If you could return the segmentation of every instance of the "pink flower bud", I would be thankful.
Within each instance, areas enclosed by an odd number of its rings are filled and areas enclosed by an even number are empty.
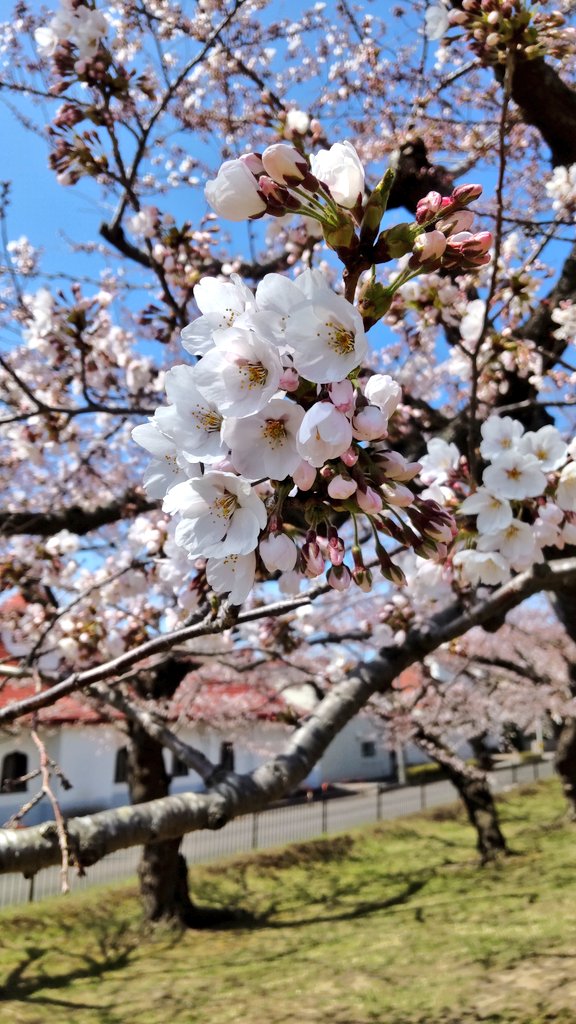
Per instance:
[[[242,155],[240,159],[248,168],[255,177],[257,177],[264,172],[264,167],[261,156],[258,154],[252,152],[247,154]]]
[[[437,223],[436,227],[447,236],[464,231],[469,231],[474,220],[474,212],[467,210],[455,210]]]
[[[296,370],[291,367],[285,367],[279,382],[279,388],[287,392],[293,392],[297,390],[300,382],[300,378]]]
[[[327,555],[333,566],[339,566],[343,564],[345,553],[345,548],[344,543],[338,534],[335,528],[331,527],[329,531]]]
[[[341,565],[337,567],[332,567],[327,575],[327,581],[330,587],[337,591],[342,592],[348,589],[351,583],[352,576],[348,567],[344,565]]]
[[[315,481],[317,472],[316,468],[303,459],[291,475],[297,487],[302,491],[307,491],[311,489]]]
[[[479,197],[482,193],[483,189],[481,185],[477,184],[464,184],[459,186],[458,186],[453,190],[451,198],[453,202],[464,206]]]
[[[325,565],[325,560],[317,541],[307,541],[302,548],[302,554],[304,562],[305,574],[308,578],[313,578],[323,573]]]
[[[383,438],[386,434],[388,425],[388,418],[386,414],[376,406],[372,405],[368,405],[356,413],[352,421],[354,435],[358,440],[365,441],[370,441]]]
[[[446,246],[446,238],[442,231],[436,230],[424,232],[417,236],[413,245],[413,252],[421,264],[440,258],[444,253]]]
[[[387,503],[395,507],[407,507],[413,503],[414,499],[414,494],[406,487],[398,483],[394,483],[394,485],[382,484],[382,492]]]
[[[379,462],[383,465],[387,477],[392,480],[405,482],[414,478],[421,468],[421,463],[417,462],[409,462],[398,452],[390,450],[384,452],[379,458]]]
[[[355,568],[352,572],[352,578],[354,582],[362,591],[367,593],[371,591],[373,579],[372,574],[369,569],[361,568]]]
[[[346,466],[350,468],[356,465],[359,456],[357,450],[352,446],[340,455],[340,459]]]
[[[425,197],[418,201],[416,209],[416,221],[420,224],[433,217],[442,209],[442,197],[439,192],[430,191]]]
[[[457,10],[451,10],[448,14],[449,23],[451,26],[467,24],[468,20],[468,16],[465,11]]]
[[[360,509],[368,515],[374,515],[381,511],[383,507],[383,503],[379,494],[372,488],[368,486],[365,492],[358,490],[356,494],[356,501]]]
[[[278,183],[282,185],[299,182],[305,178],[309,170],[306,160],[296,148],[284,143],[277,143],[266,148],[262,156],[262,162],[266,173]]]
[[[285,534],[280,533],[276,535],[271,534],[268,538],[261,540],[259,547],[259,553],[266,568],[269,572],[273,572],[277,570],[288,571],[292,570],[296,563],[298,553],[296,546],[292,540]]]
[[[350,478],[347,478],[339,474],[332,479],[328,485],[328,493],[332,498],[340,500],[345,500],[357,491],[357,483]]]
[[[347,379],[342,381],[330,384],[328,388],[329,396],[332,403],[340,412],[347,413],[354,408],[355,402],[354,388],[351,381]]]
[[[299,209],[299,202],[284,186],[280,185],[270,177],[265,175],[261,175],[258,180],[258,186],[260,194],[264,197],[267,203],[268,212],[277,215],[290,209]]]

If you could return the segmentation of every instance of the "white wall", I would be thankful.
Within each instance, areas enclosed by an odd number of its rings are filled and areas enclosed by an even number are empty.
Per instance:
[[[374,779],[387,776],[391,770],[390,757],[385,738],[381,731],[377,732],[368,718],[360,715],[348,723],[328,747],[318,766],[321,782],[339,782],[349,780]],[[374,742],[376,750],[375,756],[362,756],[362,742]]]

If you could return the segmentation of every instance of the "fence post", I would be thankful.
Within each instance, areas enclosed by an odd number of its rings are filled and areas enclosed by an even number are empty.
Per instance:
[[[420,788],[420,809],[425,810],[427,805],[426,788],[425,783],[421,783]]]
[[[254,813],[252,817],[252,849],[258,849],[258,814]]]
[[[381,820],[382,812],[382,786],[379,784],[377,784],[376,791],[376,820],[379,821]]]
[[[324,795],[322,798],[322,833],[325,834],[328,832],[328,801]]]

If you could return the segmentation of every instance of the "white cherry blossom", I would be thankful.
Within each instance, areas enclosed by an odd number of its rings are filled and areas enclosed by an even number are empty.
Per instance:
[[[514,568],[520,571],[532,564],[538,557],[540,552],[535,539],[532,525],[514,518],[507,527],[491,534],[487,534],[479,538],[477,550],[481,552],[499,551],[510,563]]]
[[[480,447],[481,454],[486,461],[491,461],[503,453],[516,448],[521,437],[524,432],[524,428],[520,422],[510,417],[501,417],[493,415],[488,418],[481,428],[482,441]]]
[[[206,199],[214,211],[220,216],[231,221],[238,222],[260,215],[266,210],[266,203],[260,194],[258,188],[258,182],[246,164],[240,159],[225,161],[220,167],[216,178],[207,182],[204,190]]]
[[[513,516],[511,505],[507,500],[491,494],[486,488],[480,487],[475,493],[468,496],[460,506],[460,512],[469,515],[477,515],[477,528],[479,532],[489,533],[504,529],[511,523]]]
[[[433,483],[442,484],[446,482],[451,472],[457,469],[460,458],[460,452],[455,444],[446,442],[440,438],[433,438],[428,442],[426,455],[419,459],[422,469],[420,476],[423,483],[429,484]]]
[[[254,584],[256,565],[256,560],[254,551],[244,555],[234,554],[229,554],[222,558],[208,558],[206,565],[206,577],[209,584],[216,594],[228,593],[228,599],[231,605],[240,605],[246,600]]]
[[[342,381],[350,372],[361,364],[369,349],[361,316],[355,307],[344,298],[335,294],[327,286],[317,290],[310,301],[302,304],[289,318],[286,327],[286,342],[291,347],[295,367],[302,376],[315,383],[330,383]]]
[[[222,437],[231,450],[231,459],[238,472],[251,481],[265,476],[275,480],[283,480],[294,471],[302,459],[296,447],[296,437],[304,415],[303,408],[290,400],[274,399],[259,412],[247,417],[239,419],[225,419],[222,430]]]
[[[534,455],[517,452],[506,452],[501,455],[483,472],[483,484],[492,493],[500,498],[522,500],[528,497],[534,497],[543,493],[548,483],[538,461]]]
[[[542,470],[547,471],[555,469],[565,460],[567,452],[567,445],[562,439],[558,430],[552,425],[547,425],[534,432],[527,432],[521,438],[518,445],[518,451],[533,454],[538,460]]]
[[[510,577],[510,567],[504,556],[495,551],[482,552],[471,549],[465,549],[455,555],[453,561],[454,566],[459,569],[464,580],[473,586],[480,584],[495,585],[506,582]]]
[[[564,511],[576,512],[576,462],[570,462],[562,470],[556,492],[556,503]]]
[[[352,441],[352,428],[350,422],[344,414],[340,412],[329,402],[318,402],[305,413],[298,433],[297,442],[298,451],[302,457],[313,466],[318,467],[322,466],[327,460],[336,458],[348,449]]]
[[[164,500],[163,509],[170,514],[177,512],[183,516],[176,527],[175,536],[176,542],[187,549],[191,556],[223,558],[231,554],[247,555],[256,548],[259,532],[267,525],[266,507],[248,482],[233,474],[209,470],[204,476],[173,487]]]
[[[203,278],[194,288],[194,299],[202,315],[194,320],[182,330],[181,337],[184,349],[199,356],[214,347],[213,336],[215,331],[231,327],[238,316],[254,304],[254,295],[237,274],[232,274],[229,280],[207,277]]]
[[[356,151],[350,142],[346,141],[342,143],[336,143],[328,150],[321,150],[311,158],[311,171],[323,184],[327,185],[335,201],[340,205],[346,208],[352,208],[362,200],[364,189],[364,169]]]
[[[193,460],[212,461],[226,455],[228,450],[221,437],[223,418],[214,405],[207,401],[195,385],[194,376],[194,368],[187,365],[180,365],[167,372],[165,379],[166,394],[174,406],[157,410],[159,426],[168,436],[172,437],[187,459]]]
[[[195,384],[202,395],[225,415],[240,417],[248,416],[262,409],[277,391],[282,371],[282,366],[278,351],[258,336],[245,325],[237,321],[232,328],[214,332],[215,347],[205,354],[193,369]]]
[[[425,14],[425,31],[426,37],[432,41],[440,39],[445,33],[449,26],[448,10],[442,5],[434,5],[427,8]]]
[[[146,469],[143,480],[143,486],[151,500],[164,498],[167,492],[174,486],[200,474],[199,468],[190,464],[178,449],[173,439],[165,435],[159,427],[158,414],[161,410],[157,410],[154,418],[147,423],[138,425],[132,431],[132,439],[155,457]]]

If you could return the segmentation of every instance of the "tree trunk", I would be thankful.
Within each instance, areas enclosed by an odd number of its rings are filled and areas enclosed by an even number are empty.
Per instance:
[[[485,775],[483,778],[474,777],[458,771],[448,770],[449,777],[457,789],[465,805],[470,822],[476,830],[477,838],[477,847],[482,864],[497,860],[501,856],[508,853],[506,842],[500,827],[496,806]]]
[[[433,736],[423,730],[419,730],[415,738],[419,747],[440,764],[457,790],[465,806],[469,820],[477,834],[477,847],[482,864],[494,861],[508,852],[505,838],[500,828],[497,809],[489,786],[485,772],[467,763]]]
[[[195,908],[189,896],[186,861],[179,851],[180,839],[149,843],[144,846],[138,872],[142,902],[147,920],[155,922],[165,921],[180,927],[193,927]],[[129,723],[128,770],[128,782],[132,804],[168,796],[170,779],[166,771],[161,745],[150,737],[136,723]]]
[[[563,721],[558,737],[555,758],[555,767],[561,781],[564,794],[568,803],[570,816],[576,820],[576,718],[570,717]]]

